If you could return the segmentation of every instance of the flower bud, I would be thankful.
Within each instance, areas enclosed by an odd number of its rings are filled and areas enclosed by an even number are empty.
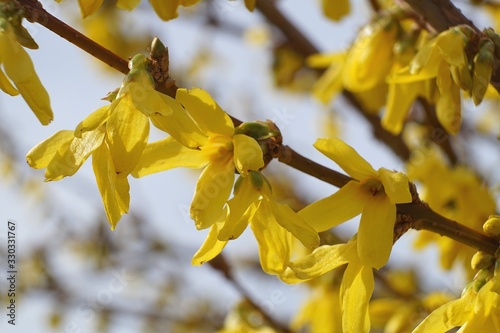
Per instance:
[[[481,251],[477,251],[479,252],[476,252],[471,261],[471,268],[476,271],[483,269],[485,269],[493,265],[495,260],[495,258],[491,255],[487,253]]]
[[[493,69],[494,63],[494,56],[495,46],[493,42],[489,39],[482,39],[481,42],[479,52],[475,55],[474,60],[473,82],[472,89],[472,95],[475,106],[476,105],[480,104],[485,94],[490,81]]]
[[[490,236],[497,238],[500,237],[500,216],[496,215],[491,215],[487,221],[483,224],[483,231]]]

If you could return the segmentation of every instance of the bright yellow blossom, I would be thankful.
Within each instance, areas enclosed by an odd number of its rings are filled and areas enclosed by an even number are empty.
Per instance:
[[[380,268],[387,262],[392,248],[393,238],[393,231],[396,215],[396,204],[411,202],[412,198],[409,189],[409,182],[406,175],[381,168],[377,171],[352,148],[339,139],[318,139],[314,146],[328,157],[334,161],[354,179],[329,197],[319,200],[300,211],[299,215],[305,219],[318,231],[324,231],[336,226],[362,213],[361,219],[358,231],[358,253],[363,264],[371,267]]]
[[[259,246],[259,255],[262,268],[266,273],[279,275],[285,271],[290,260],[292,249],[292,238],[294,237],[309,249],[315,249],[319,244],[319,237],[316,231],[286,205],[278,203],[272,198],[270,186],[260,173],[251,170],[248,176],[241,176],[236,184],[234,197],[228,201],[224,214],[212,228],[200,250],[195,254],[192,261],[194,265],[199,265],[206,261],[211,259],[218,255],[228,241],[239,237],[250,223],[251,227]]]
[[[0,88],[1,90],[13,96],[20,93],[29,106],[43,125],[48,125],[53,119],[53,115],[48,94],[35,71],[33,64],[28,54],[17,40],[13,26],[4,18],[0,16],[0,66],[2,65],[9,79],[8,79],[0,67]],[[16,88],[10,83],[9,78],[13,82]]]
[[[206,139],[180,104],[173,99],[154,90],[154,84],[150,75],[145,68],[147,63],[144,56],[140,55],[133,58],[128,64],[131,69],[110,105],[102,107],[90,115],[79,124],[74,131],[61,131],[34,147],[27,155],[27,163],[34,168],[46,168],[45,176],[47,181],[59,180],[76,173],[89,156],[93,155],[93,167],[98,187],[102,197],[107,217],[113,229],[123,214],[128,213],[129,201],[129,186],[127,177],[139,162],[149,137],[150,121],[160,129],[172,132],[174,137],[187,145],[197,147],[201,144],[198,140]],[[192,122],[186,125],[182,123],[187,119]],[[180,128],[186,132],[179,131]]]
[[[262,150],[256,140],[244,134],[235,134],[235,128],[230,118],[217,104],[207,92],[201,89],[177,89],[176,100],[182,104],[190,116],[175,122],[165,122],[162,127],[176,139],[167,138],[148,145],[145,150],[140,162],[134,171],[134,175],[139,177],[181,166],[198,168],[205,167],[198,181],[191,207],[191,216],[194,220],[197,228],[202,229],[212,226],[223,212],[223,208],[233,187],[235,170],[244,175],[250,170],[257,170],[264,166]]]

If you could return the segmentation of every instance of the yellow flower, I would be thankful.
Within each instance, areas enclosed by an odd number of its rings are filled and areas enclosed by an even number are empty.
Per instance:
[[[492,279],[483,285],[477,292],[472,284],[468,286],[459,299],[446,303],[431,313],[412,333],[439,333],[446,332],[456,327],[461,327],[457,332],[463,333],[484,332],[498,332],[500,329],[500,295],[492,291],[493,284]]]
[[[292,237],[296,238],[305,246],[310,249],[316,248],[319,244],[319,237],[316,231],[301,218],[288,206],[276,202],[272,197],[270,186],[260,173],[251,170],[248,176],[241,176],[236,184],[234,197],[228,201],[224,214],[212,228],[203,245],[193,258],[193,265],[200,265],[218,255],[228,241],[239,237],[250,223],[251,227],[259,246],[259,256],[262,267],[265,272],[271,274],[282,274],[286,269],[291,257]]]
[[[393,64],[394,56],[393,51],[393,47],[397,39],[397,24],[389,17],[381,17],[363,28],[359,35],[347,54],[343,72],[343,84],[346,89],[353,92],[360,92],[370,90],[384,82]]]
[[[17,40],[12,25],[4,18],[0,17],[0,65],[2,65],[7,75],[16,87],[15,89],[3,72],[0,67],[0,89],[9,94],[14,96],[20,93],[29,106],[43,125],[48,125],[53,119],[53,115],[48,94],[35,71],[33,64],[28,54]]]
[[[177,12],[178,6],[191,6],[195,4],[201,0],[171,0],[167,1],[163,0],[150,0],[150,2],[155,11],[160,18],[165,21],[173,19],[178,16]]]
[[[342,333],[342,318],[339,286],[335,285],[324,285],[318,288],[315,288],[313,294],[302,307],[300,311],[295,317],[291,325],[291,328],[300,333],[302,327],[308,327],[310,333]]]
[[[369,302],[374,289],[374,282],[372,266],[368,266],[363,264],[357,250],[359,240],[355,237],[346,244],[328,245],[324,245],[316,249],[310,254],[299,258],[289,264],[289,269],[279,276],[283,280],[288,283],[294,283],[320,276],[340,266],[347,264],[340,287],[340,298],[342,313],[342,327],[344,332],[368,333],[370,329]]]
[[[198,181],[191,207],[191,216],[194,220],[197,228],[202,229],[212,226],[223,212],[223,208],[233,187],[235,170],[244,175],[250,170],[257,170],[264,166],[262,150],[256,140],[243,134],[235,134],[235,128],[230,118],[217,104],[207,92],[201,89],[177,89],[176,100],[182,104],[190,115],[175,121],[167,121],[161,126],[175,139],[167,138],[148,145],[133,175],[139,177],[177,167],[189,167],[200,168],[206,166]]]
[[[346,55],[343,51],[342,53],[328,54],[317,54],[307,58],[307,65],[314,68],[328,68],[325,72],[318,80],[313,87],[312,92],[314,96],[324,103],[328,103],[331,99],[343,90],[342,76]]]
[[[310,223],[317,231],[324,231],[336,226],[362,213],[361,219],[358,231],[358,251],[361,262],[365,265],[377,268],[382,267],[388,260],[393,245],[393,231],[396,215],[396,204],[412,202],[407,175],[381,168],[377,171],[352,148],[339,139],[318,139],[314,146],[328,157],[334,161],[354,179],[329,197],[320,200],[308,206],[299,212],[300,216]]]
[[[324,15],[325,15],[329,18],[335,21],[338,21],[348,14],[350,10],[350,5],[349,0],[329,1],[331,0],[322,0],[322,7]]]
[[[390,107],[390,112],[383,123],[388,129],[395,133],[401,130],[401,120],[407,112],[406,107],[411,99],[419,95],[428,98],[431,102],[436,103],[436,112],[439,121],[449,133],[457,134],[461,126],[461,104],[460,87],[468,84],[464,75],[468,72],[468,61],[465,49],[467,39],[465,27],[455,27],[441,33],[436,37],[425,42],[421,47],[409,65],[393,75],[388,81],[391,84],[408,84],[435,79],[436,85],[438,89],[436,98],[423,86],[406,87],[406,89],[415,89],[405,95],[406,99],[402,101],[405,109],[399,107],[399,102],[396,102],[397,94],[404,91],[396,91],[392,99],[399,112]],[[395,89],[405,89],[397,85]]]

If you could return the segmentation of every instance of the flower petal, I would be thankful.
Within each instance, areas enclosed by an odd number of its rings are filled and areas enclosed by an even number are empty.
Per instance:
[[[391,203],[393,204],[408,203],[412,201],[412,197],[409,188],[409,181],[408,176],[400,172],[395,172],[388,170],[384,168],[380,168],[378,171],[379,178],[384,186],[384,190],[386,194],[389,198]]]
[[[390,202],[389,198],[385,195],[378,195],[372,197],[366,204],[363,211],[358,231],[358,254],[363,264],[378,269],[386,264],[391,252],[393,243],[393,230],[396,217],[396,206]]]
[[[1,68],[0,69],[0,89],[6,93],[12,96],[14,96],[19,95],[19,91],[15,88],[6,76]]]
[[[260,146],[255,139],[245,135],[241,134],[233,135],[234,155],[234,163],[236,167],[240,174],[244,175],[250,170],[257,171],[264,166],[263,154],[262,150]]]
[[[364,206],[367,199],[366,193],[361,187],[359,182],[355,181],[351,181],[330,196],[315,202],[298,212],[298,215],[307,221],[315,230],[319,232],[327,230],[340,224],[358,215],[362,212]]]
[[[83,18],[84,18],[96,12],[102,5],[104,1],[105,0],[78,0],[79,4],[82,14]]]
[[[313,252],[298,259],[290,263],[289,266],[293,271],[297,278],[304,280],[311,279],[322,275],[338,267],[347,263],[357,256],[356,242],[350,242],[346,244],[324,245],[316,248]]]
[[[110,152],[115,168],[116,173],[120,177],[126,177],[137,165],[145,147],[149,136],[149,121],[146,115],[135,108],[129,93],[114,101],[111,107],[114,107],[111,115],[106,124],[107,137],[106,137]]]
[[[106,122],[110,116],[112,110],[109,105],[107,105],[100,108],[89,115],[83,121],[79,123],[74,132],[74,137],[81,137],[84,132],[95,130]]]
[[[71,140],[60,146],[53,158],[47,167],[45,174],[46,181],[60,180],[64,177],[75,174],[88,157],[101,145],[104,139],[104,134],[102,131],[97,130],[90,132],[85,132],[81,138],[75,137]]]
[[[151,143],[146,146],[136,167],[132,172],[133,176],[138,178],[155,173],[160,172],[179,167],[194,168],[201,168],[208,164],[208,160],[201,150],[191,149],[187,148],[172,137],[167,137],[167,138]]]
[[[374,289],[374,281],[372,267],[361,264],[358,260],[353,260],[348,264],[341,283],[340,296],[342,303],[342,320],[343,332],[369,333],[370,329],[370,321],[368,309],[370,299]]]
[[[371,165],[358,154],[355,150],[340,139],[333,138],[329,139],[318,139],[314,145],[314,147],[338,164],[338,165],[352,177],[357,180],[361,180],[372,177],[376,177],[376,172]]]
[[[129,186],[127,178],[117,179],[116,173],[114,167],[107,145],[104,143],[97,149],[95,151],[92,156],[92,164],[97,183],[103,202],[106,214],[112,230],[115,228],[122,215],[128,211],[130,197],[129,196]]]
[[[262,268],[268,274],[278,275],[284,272],[290,259],[291,253],[292,235],[283,228],[276,222],[268,205],[262,200],[257,208],[253,218],[250,223],[252,230],[259,245],[259,256]]]
[[[260,196],[260,194],[253,185],[249,177],[242,177],[237,192],[232,199],[228,201],[227,205],[229,209],[228,214],[223,226],[220,230],[217,237],[221,240],[237,239],[246,228],[250,219],[255,212],[249,211],[252,204],[258,200]]]
[[[194,255],[192,259],[192,265],[199,266],[206,262],[211,260],[221,253],[221,252],[226,245],[228,241],[221,241],[217,238],[218,230],[218,224],[213,224],[204,242],[197,252]]]
[[[33,168],[37,169],[46,168],[49,164],[56,154],[60,146],[64,145],[68,145],[73,139],[73,131],[69,130],[63,130],[56,133],[50,137],[38,144],[30,150],[27,154],[26,159],[28,164]]]
[[[278,223],[287,230],[306,247],[311,250],[317,248],[320,242],[319,236],[313,227],[308,224],[306,220],[301,217],[287,205],[278,203],[271,198],[266,198],[273,215]]]
[[[204,229],[213,225],[222,212],[225,204],[230,194],[234,180],[234,166],[232,156],[227,158],[213,161],[209,163],[201,175],[197,183],[194,197],[191,206],[191,218],[195,221],[196,229]]]
[[[195,120],[202,131],[210,136],[217,135],[232,137],[234,133],[234,126],[231,119],[220,107],[206,91],[198,88],[186,89],[177,89],[176,98],[185,107],[188,112]]]

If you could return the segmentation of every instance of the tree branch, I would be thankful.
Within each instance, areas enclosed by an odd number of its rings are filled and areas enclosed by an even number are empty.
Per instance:
[[[105,48],[58,19],[49,13],[42,7],[41,3],[35,0],[17,0],[20,7],[24,9],[28,21],[38,23],[81,49],[115,69],[124,74],[129,73],[128,62],[106,48]]]

